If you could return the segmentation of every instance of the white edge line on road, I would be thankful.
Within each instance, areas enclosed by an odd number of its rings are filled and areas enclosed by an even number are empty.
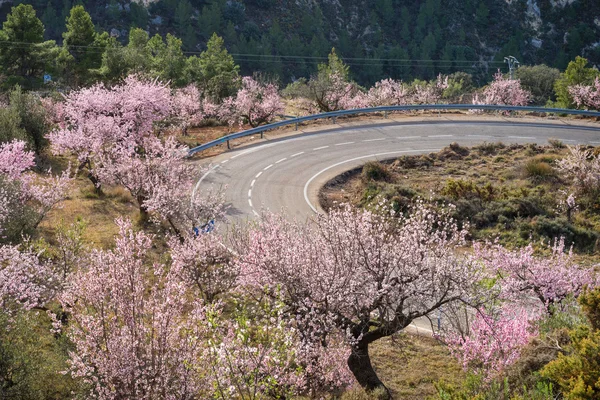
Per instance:
[[[253,197],[251,196],[252,192],[251,188],[248,192],[248,198],[249,198]]]
[[[344,143],[339,143],[335,144],[335,146],[339,146],[353,144],[356,142],[342,142]]]
[[[221,164],[224,164],[228,162],[229,161],[231,160],[229,159],[222,161]]]
[[[255,178],[259,178],[262,174],[263,172],[262,171],[258,173],[255,177]]]
[[[302,152],[296,153],[290,156],[290,158],[292,158],[298,156],[305,153],[304,152],[303,150]]]
[[[402,137],[397,137],[397,139],[412,139],[421,138],[424,136],[406,136]]]
[[[252,181],[250,187],[252,188],[254,185],[256,181],[256,179],[255,179],[253,180]]]
[[[381,156],[387,155],[407,153],[424,153],[438,151],[441,149],[437,148],[435,149],[406,150],[404,150],[372,154],[364,156],[357,157],[339,162],[329,166],[323,169],[311,177],[306,183],[304,187],[304,197],[306,202],[313,211],[313,212],[318,213],[318,212],[314,205],[310,201],[308,197],[308,188],[311,182],[323,173],[331,169],[343,164],[363,159]]]
[[[433,138],[449,137],[450,137],[454,136],[452,135],[430,135],[426,137]]]
[[[252,200],[249,198],[248,201],[250,207],[253,208]]]
[[[320,146],[322,147],[313,148],[313,151],[315,151],[323,149],[330,147],[331,146],[326,145],[328,146]]]
[[[259,213],[257,213],[253,208],[252,211],[256,217],[259,217],[260,216]]]
[[[219,165],[215,165],[211,167],[210,166],[207,172],[200,178],[194,187],[193,191],[192,192],[192,198],[191,196],[192,202],[195,197],[195,195],[200,185],[207,176],[215,170],[221,166]]]
[[[287,160],[287,158],[283,158],[275,162],[275,164],[278,164],[286,160]]]
[[[487,135],[467,135],[467,137],[471,137],[486,138],[493,138],[493,136]]]
[[[507,136],[508,138],[523,139],[537,139],[536,137],[520,136]]]
[[[272,167],[274,165],[272,164],[269,165],[263,169],[265,171]]]

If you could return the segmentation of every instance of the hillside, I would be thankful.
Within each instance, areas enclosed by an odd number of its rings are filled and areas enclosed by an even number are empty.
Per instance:
[[[60,42],[66,16],[73,4],[83,4],[92,17],[97,28],[109,32],[125,43],[131,26],[141,27],[153,34],[172,33],[183,39],[184,51],[195,52],[203,50],[210,35],[215,32],[224,37],[226,44],[246,75],[259,71],[279,76],[285,82],[314,73],[317,62],[322,60],[334,46],[345,59],[358,82],[367,85],[386,76],[405,79],[428,79],[439,73],[449,73],[460,70],[472,73],[480,81],[488,80],[496,69],[505,66],[502,60],[505,55],[514,55],[524,64],[546,64],[562,69],[577,55],[584,55],[593,64],[600,64],[600,2],[592,0],[432,0],[419,1],[389,0],[167,0],[131,2],[123,0],[29,0],[20,2],[33,4],[46,28],[46,37]],[[14,2],[5,0],[0,7],[0,18],[4,19]]]

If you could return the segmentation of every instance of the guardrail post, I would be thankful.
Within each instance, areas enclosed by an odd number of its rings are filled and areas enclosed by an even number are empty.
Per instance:
[[[263,136],[264,132],[261,132],[260,135],[261,139],[263,139]]]
[[[384,119],[387,119],[388,117],[388,112],[386,111],[384,111]]]
[[[299,124],[297,123],[295,123],[295,131],[298,131]]]
[[[332,120],[333,124],[336,124],[337,117],[333,116],[335,117],[332,117]]]
[[[228,139],[227,142],[227,148],[230,149],[231,149],[230,145],[230,141]]]

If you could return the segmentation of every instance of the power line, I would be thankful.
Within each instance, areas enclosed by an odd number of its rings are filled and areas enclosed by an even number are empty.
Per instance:
[[[418,64],[434,64],[442,66],[447,65],[453,66],[463,65],[466,67],[479,64],[484,65],[496,64],[503,65],[504,61],[461,60],[443,60],[409,59],[378,58],[358,57],[340,57],[347,65],[364,66],[392,65],[382,63],[410,63],[408,64],[395,64],[402,66],[412,66]],[[270,62],[268,59],[276,59],[272,62],[280,62],[279,59],[318,60],[326,61],[329,57],[323,56],[278,55],[244,53],[230,53],[231,56],[240,61],[253,62],[253,61]],[[119,50],[126,48],[126,46],[119,48],[102,46],[84,45],[67,45],[67,47],[73,50],[82,49],[91,49],[90,53],[102,54],[106,51]],[[43,43],[20,42],[14,41],[0,41],[0,46],[24,48],[33,46],[40,47]],[[182,51],[182,54],[198,55],[204,53],[197,51]],[[365,61],[364,63],[354,62],[356,61]]]

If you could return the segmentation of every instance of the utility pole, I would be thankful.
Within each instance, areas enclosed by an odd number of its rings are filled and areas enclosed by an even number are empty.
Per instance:
[[[509,68],[510,78],[512,81],[514,78],[514,71],[518,66],[519,65],[519,61],[513,56],[507,56],[509,57],[504,57],[504,61],[508,64]]]

